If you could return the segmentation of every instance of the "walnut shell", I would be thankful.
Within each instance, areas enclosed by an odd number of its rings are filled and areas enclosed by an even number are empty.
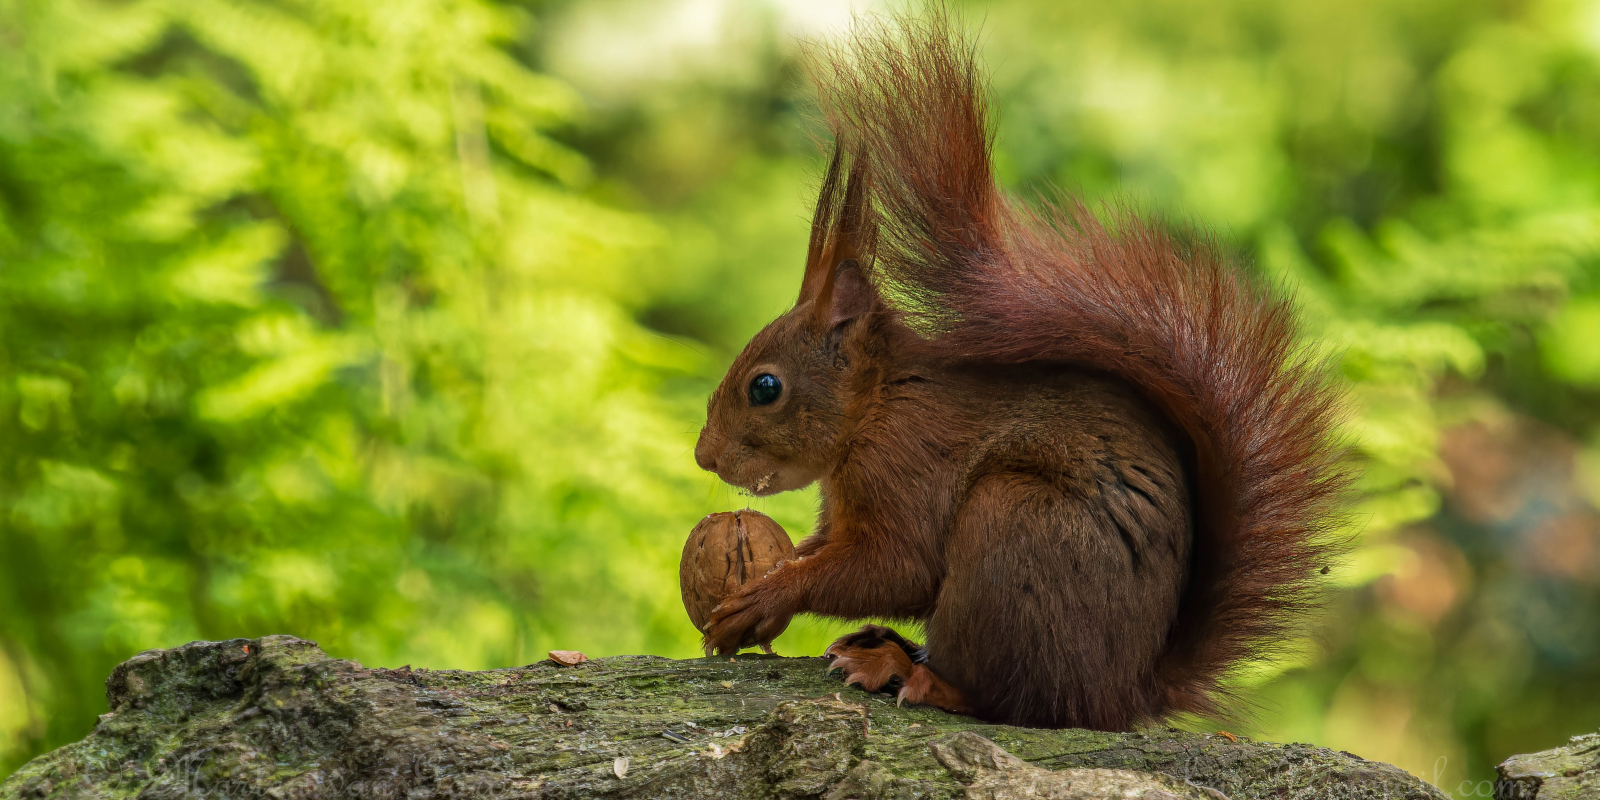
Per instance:
[[[703,633],[713,609],[726,597],[745,583],[759,579],[781,562],[794,559],[794,547],[786,532],[770,518],[759,512],[745,510],[710,514],[696,525],[685,544],[680,563],[680,580],[683,602],[693,625]]]

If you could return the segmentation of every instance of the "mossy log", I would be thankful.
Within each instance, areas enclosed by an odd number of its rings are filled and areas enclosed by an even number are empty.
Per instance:
[[[1600,733],[1573,737],[1567,745],[1538,753],[1513,756],[1496,767],[1499,774],[1494,793],[1495,800],[1594,800],[1600,797]]]
[[[1304,797],[1442,800],[1444,794],[1398,768],[1307,745],[1259,743],[1229,736],[1160,730],[1120,734],[995,726],[926,708],[896,706],[889,698],[842,686],[819,659],[764,656],[686,660],[633,656],[599,659],[569,667],[550,661],[519,668],[472,672],[369,668],[325,655],[315,644],[285,635],[202,643],[141,654],[116,668],[107,685],[111,710],[85,739],[37,758],[0,784],[0,798],[205,796],[299,798],[539,797],[544,798],[1005,798],[1020,797],[1265,798]]]

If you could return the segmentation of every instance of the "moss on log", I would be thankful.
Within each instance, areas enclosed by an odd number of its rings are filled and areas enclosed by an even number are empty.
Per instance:
[[[1538,753],[1513,756],[1497,766],[1498,778],[1494,793],[1495,800],[1593,800],[1600,797],[1600,733],[1573,737],[1567,745]]]
[[[0,784],[0,798],[209,796],[299,798],[545,797],[550,798],[1009,798],[1013,797],[1278,798],[1444,798],[1436,789],[1394,767],[1307,745],[1279,745],[1168,730],[1121,734],[995,726],[925,708],[897,708],[888,698],[841,686],[819,659],[760,656],[679,661],[650,656],[606,657],[569,668],[551,662],[484,672],[373,669],[327,656],[311,642],[277,636],[202,643],[141,654],[116,668],[107,683],[111,710],[84,740],[39,757]]]

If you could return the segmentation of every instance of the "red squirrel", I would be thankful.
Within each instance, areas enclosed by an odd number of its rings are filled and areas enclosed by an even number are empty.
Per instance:
[[[1182,712],[1217,714],[1227,698],[1221,680],[1228,669],[1283,642],[1339,548],[1330,535],[1335,508],[1348,480],[1332,436],[1340,398],[1324,365],[1299,347],[1292,306],[1233,265],[1209,238],[1179,234],[1125,212],[1092,213],[1077,202],[1034,210],[1002,195],[991,170],[992,132],[974,46],[940,13],[857,31],[846,47],[819,58],[822,105],[834,142],[820,190],[798,302],[751,340],[712,395],[695,454],[699,466],[758,496],[822,484],[819,522],[792,559],[725,599],[713,613],[704,639],[708,655],[769,643],[796,613],[911,620],[924,626],[925,648],[884,627],[868,626],[827,648],[834,669],[869,691],[896,690],[900,699],[1015,725],[1123,730]]]

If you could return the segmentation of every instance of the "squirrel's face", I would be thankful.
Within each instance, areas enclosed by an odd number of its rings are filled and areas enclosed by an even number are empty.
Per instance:
[[[717,473],[725,482],[760,496],[802,488],[819,479],[827,468],[827,456],[838,437],[843,411],[838,390],[848,361],[838,356],[839,339],[814,331],[803,308],[796,308],[773,322],[755,336],[736,360],[708,402],[708,417],[695,449],[696,462],[704,469]]]
[[[852,374],[864,367],[863,347],[870,327],[863,318],[876,307],[873,292],[854,261],[843,262],[820,298],[804,301],[759,332],[737,358],[708,402],[708,418],[694,451],[700,467],[716,473],[726,482],[760,496],[802,488],[821,478],[832,462],[843,429],[848,388],[861,382]]]

